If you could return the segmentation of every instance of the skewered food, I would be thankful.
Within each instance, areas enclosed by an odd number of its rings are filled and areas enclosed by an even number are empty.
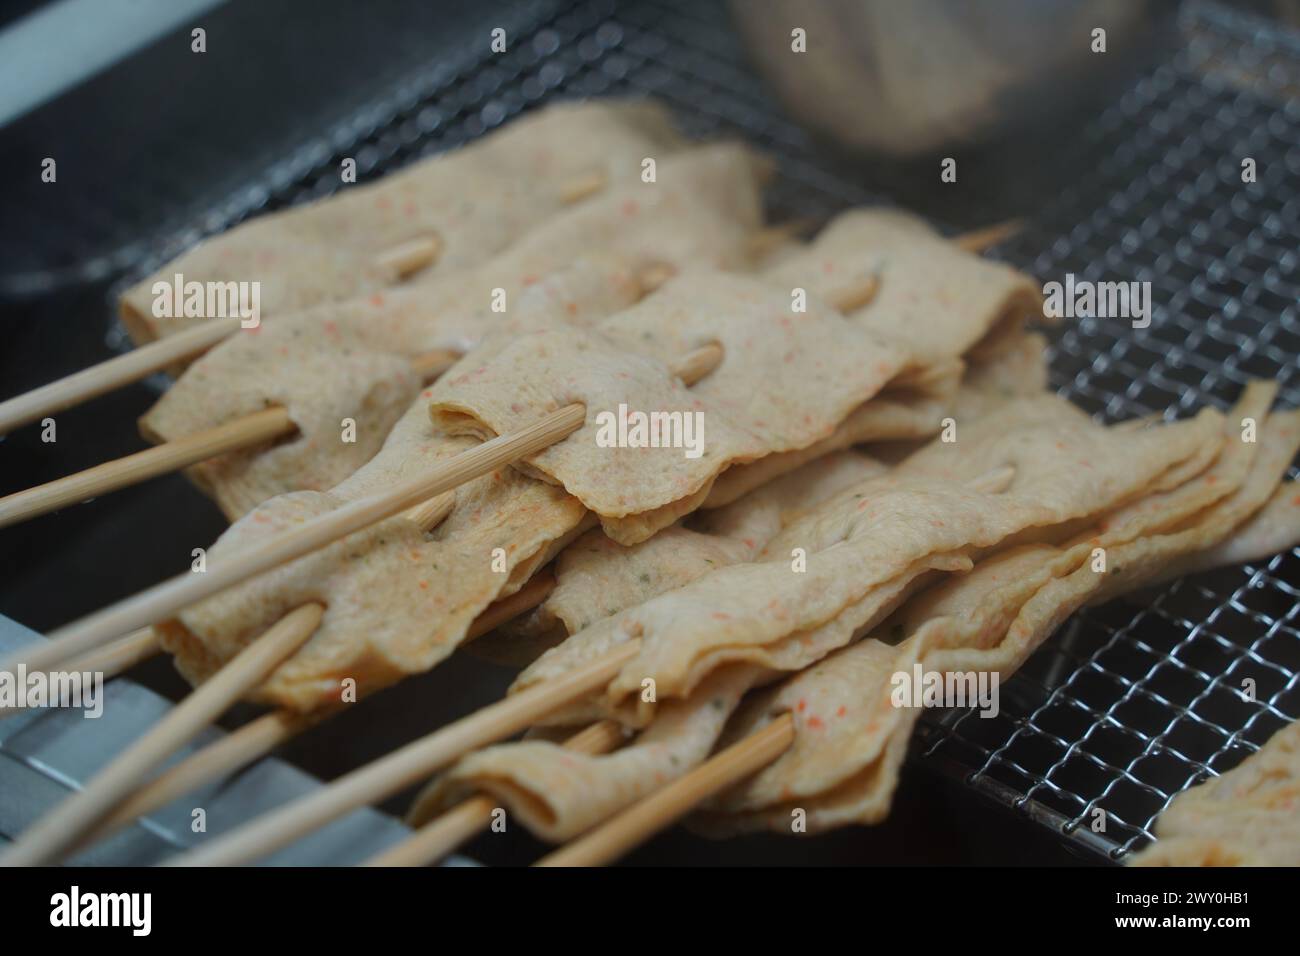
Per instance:
[[[159,628],[184,674],[197,683],[223,672],[225,704],[255,686],[258,699],[306,712],[333,701],[349,679],[363,694],[435,665],[464,641],[486,606],[518,591],[558,554],[556,591],[514,635],[552,647],[522,673],[499,721],[454,744],[435,734],[395,779],[350,784],[346,796],[319,795],[332,813],[393,791],[476,747],[536,724],[527,739],[469,755],[422,795],[413,814],[419,821],[478,789],[497,794],[539,834],[556,841],[576,835],[709,760],[711,752],[782,729],[786,737],[752,778],[713,798],[694,822],[707,833],[786,830],[795,811],[812,832],[885,815],[917,713],[888,694],[894,677],[914,667],[942,675],[1012,673],[1073,609],[1185,572],[1294,543],[1300,509],[1283,472],[1300,445],[1300,414],[1270,411],[1276,387],[1253,383],[1226,417],[1210,410],[1182,423],[1100,426],[1044,390],[1042,340],[1021,328],[1040,303],[1032,280],[959,251],[913,217],[882,211],[847,213],[810,244],[785,244],[753,275],[726,271],[753,265],[759,167],[741,147],[680,148],[668,133],[618,117],[594,177],[601,196],[558,210],[590,189],[539,198],[509,232],[454,230],[464,242],[403,288],[361,248],[343,241],[337,285],[297,290],[301,262],[281,269],[276,321],[213,351],[145,421],[159,439],[272,401],[301,417],[299,440],[204,467],[202,478],[237,521],[209,556],[218,567],[387,499],[387,516],[456,484],[446,463],[472,459],[454,493],[336,541],[364,522],[336,523],[335,542],[291,565],[257,564],[235,588],[184,610]],[[481,441],[563,414],[572,424],[529,447],[504,438],[496,473],[473,457]],[[470,352],[446,377],[423,392],[410,358],[434,347]],[[249,245],[328,222],[342,206],[270,221]],[[625,411],[682,423],[679,444],[640,440]],[[650,141],[665,151],[658,184],[618,182]],[[919,449],[873,448],[873,458],[843,450],[866,441],[928,438],[947,419],[944,437]],[[71,844],[58,817],[23,851],[29,860]],[[593,717],[600,746],[561,749],[552,742]],[[333,434],[339,416],[355,418],[366,442],[337,454]],[[674,360],[715,344],[709,376],[689,375]],[[1223,836],[1250,844],[1258,826],[1226,821]],[[285,375],[272,383],[251,357],[283,359]],[[487,165],[464,178],[475,195],[498,174]],[[708,440],[693,443],[685,422],[706,421]],[[90,789],[96,812],[107,811],[109,789]],[[613,718],[626,728],[624,746],[607,730]],[[190,260],[204,270],[218,242]],[[257,669],[225,665],[260,653]],[[488,306],[497,292],[512,305],[499,313]]]
[[[1219,434],[1222,416],[1208,411],[1191,420],[1139,431],[1102,428],[1069,411],[1043,421],[1047,401],[1033,401],[991,424],[972,423],[958,443],[935,443],[902,471],[917,483],[858,498],[847,491],[786,529],[764,548],[766,560],[727,568],[586,629],[547,654],[522,674],[514,687],[522,689],[632,639],[641,639],[640,652],[595,704],[569,720],[612,715],[632,726],[645,724],[654,708],[640,701],[642,680],[654,679],[660,699],[687,696],[705,675],[722,664],[747,662],[779,670],[798,670],[841,646],[906,593],[910,584],[935,567],[967,568],[971,551],[996,546],[1014,535],[1085,518],[1133,498],[1167,470],[1187,460]],[[1011,486],[1002,494],[991,495],[962,487],[966,483],[1008,467],[1015,468]],[[790,573],[794,548],[806,554],[805,571]],[[1015,416],[1034,418],[1034,426],[1014,428]]]
[[[370,529],[368,546],[354,539],[182,613],[179,623],[164,628],[167,646],[180,656],[182,669],[196,679],[210,673],[279,616],[304,599],[320,600],[331,592],[330,608],[315,638],[273,677],[265,692],[283,704],[306,709],[337,690],[339,680],[350,675],[369,688],[392,680],[398,674],[426,669],[453,648],[460,638],[439,635],[462,635],[470,620],[505,588],[517,562],[553,553],[542,544],[563,545],[567,533],[578,533],[586,510],[561,488],[515,473],[472,486],[491,489],[491,502],[474,504],[472,494],[463,498],[438,540],[459,543],[457,514],[490,514],[488,522],[511,521],[512,533],[461,542],[467,550],[453,560],[440,560],[417,545],[418,531],[396,518]],[[233,526],[213,550],[212,559],[353,499],[423,462],[463,450],[475,443],[429,426],[420,407],[390,437],[391,453],[382,453],[332,495],[292,495],[270,501]],[[775,349],[766,332],[789,314],[770,310],[738,312],[723,339],[733,348],[718,371],[743,395],[786,370],[788,346]],[[660,326],[658,312],[631,309],[601,324],[602,331],[615,322],[604,346],[608,360],[639,371],[647,382],[678,398],[678,408],[692,410],[697,398],[674,383],[667,367],[647,355],[620,351],[659,346],[642,335]],[[568,307],[556,306],[544,286],[515,321],[543,327],[530,335],[508,334],[481,347],[488,358],[509,350],[515,342],[547,338],[572,327]],[[780,299],[788,310],[787,294],[758,282],[713,274],[676,280],[704,293],[714,283],[707,305],[720,304],[729,293]],[[865,400],[882,376],[870,367],[839,385],[843,407]],[[814,328],[845,330],[845,319],[829,307],[813,304],[816,311],[803,325]],[[441,602],[462,587],[475,589],[474,604],[447,606],[467,613],[444,618]],[[710,339],[716,338],[721,322],[697,302],[689,316]],[[477,376],[476,354],[470,355],[447,377]],[[352,571],[347,555],[362,555],[373,574]],[[695,341],[682,316],[678,318],[681,341]],[[673,282],[658,295],[673,303],[685,302],[672,291]],[[494,567],[493,548],[503,548],[507,567]],[[675,469],[691,462],[675,449],[671,461]],[[394,615],[390,606],[408,602],[410,611]],[[875,344],[867,333],[858,333],[865,349]],[[372,628],[371,616],[382,616],[388,622]],[[356,593],[355,602],[341,597],[340,592]],[[825,399],[810,396],[814,408]]]
[[[1300,443],[1295,413],[1268,416],[1260,455],[1254,444],[1232,440],[1242,417],[1264,420],[1275,389],[1261,382],[1248,389],[1224,427],[1223,441],[1207,443],[1215,451],[1168,467],[1138,499],[1103,515],[1099,527],[1079,534],[1069,522],[1050,529],[1049,539],[1074,534],[1073,544],[1017,544],[980,559],[969,574],[954,577],[914,597],[859,642],[835,653],[743,706],[718,745],[718,730],[745,688],[764,680],[752,664],[730,665],[713,670],[686,699],[666,701],[637,741],[608,756],[562,755],[542,740],[496,746],[468,757],[421,795],[411,814],[418,824],[472,791],[482,789],[505,801],[533,831],[555,841],[569,838],[699,763],[711,749],[748,737],[786,712],[795,716],[796,742],[785,754],[701,815],[695,825],[717,835],[762,827],[790,833],[793,812],[802,811],[808,833],[851,822],[872,823],[886,815],[917,710],[897,705],[891,678],[918,665],[943,673],[958,670],[1013,671],[1068,613],[1085,601],[1106,599],[1143,582],[1142,568],[1160,567],[1160,558],[1135,559],[1135,552],[1214,554],[1205,544],[1235,529],[1251,537],[1242,519],[1263,501]],[[1081,415],[1040,401],[1038,409],[1014,402],[982,424],[986,437],[1006,429],[1009,421],[1076,424]],[[935,444],[883,478],[868,482],[883,490],[915,473],[934,473],[939,462],[951,473],[953,452]],[[1014,447],[1021,442],[983,439],[965,447],[956,474],[988,462],[990,449]],[[632,559],[638,548],[615,551],[615,574],[647,565],[648,548]],[[1098,545],[1118,556],[1109,576],[1088,563]],[[599,567],[595,550],[579,568]],[[663,565],[673,564],[667,551],[656,552]],[[1180,530],[1171,537],[1157,534],[1172,527]]]

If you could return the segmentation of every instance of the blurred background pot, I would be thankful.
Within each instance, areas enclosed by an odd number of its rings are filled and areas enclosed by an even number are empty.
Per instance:
[[[793,116],[806,127],[858,153],[890,160],[907,160],[988,145],[1086,120],[1159,56],[1176,33],[1174,0],[731,0],[732,14],[758,66]],[[806,30],[807,52],[792,51],[792,30]],[[1106,52],[1093,52],[1094,29],[1105,29]]]

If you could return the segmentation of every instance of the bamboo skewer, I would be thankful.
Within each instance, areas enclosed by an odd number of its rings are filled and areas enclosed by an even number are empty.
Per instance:
[[[278,710],[258,717],[160,774],[135,792],[113,811],[85,842],[101,839],[134,820],[164,806],[179,797],[256,761],[287,741],[340,712],[341,708],[331,707],[306,713]],[[466,642],[482,636],[505,622],[541,604],[555,587],[555,579],[548,572],[533,578],[517,592],[492,604],[477,617],[468,629]]]
[[[584,175],[573,177],[561,187],[560,194],[561,201],[567,204],[574,204],[604,189],[608,184],[608,173],[602,169],[598,169]]]
[[[298,430],[285,408],[271,407],[145,450],[0,498],[0,529],[66,506],[91,499],[189,466],[212,457],[290,436]],[[460,354],[446,350],[437,350],[412,359],[413,368],[428,379],[439,376],[458,360]]]
[[[131,630],[153,624],[202,599],[318,549],[363,528],[555,444],[583,426],[587,409],[579,402],[558,409],[517,432],[492,439],[430,468],[428,472],[397,484],[381,494],[359,499],[260,544],[227,556],[203,573],[186,572],[56,631],[48,643],[34,650],[25,649],[0,663],[0,670],[15,670],[22,662],[30,669],[49,669],[72,655],[82,653]],[[722,360],[721,346],[713,345],[694,350],[674,366],[674,373],[689,385],[705,375]]]
[[[614,817],[577,840],[539,860],[535,865],[548,867],[604,865],[616,859],[654,834],[674,823],[705,799],[724,790],[769,764],[789,748],[795,737],[793,718],[787,712],[761,730],[715,755],[699,767]]]
[[[164,771],[124,799],[100,824],[78,841],[79,846],[99,841],[138,819],[211,782],[233,773],[259,759],[277,747],[337,713],[337,709],[320,709],[307,713],[297,713],[285,710],[273,711],[253,720]]]
[[[764,228],[758,231],[750,242],[749,247],[750,254],[754,259],[762,260],[786,244],[812,231],[814,227],[813,221],[806,218],[798,218]]]
[[[245,648],[217,674],[194,691],[151,730],[103,770],[80,792],[69,798],[25,832],[12,847],[0,855],[1,865],[37,865],[48,862],[75,844],[82,835],[111,812],[112,808],[130,793],[142,775],[149,773],[220,715],[252,685],[258,683],[304,643],[315,630],[323,614],[323,606],[312,603],[293,610],[257,640]]]
[[[68,669],[75,671],[102,672],[105,679],[116,676],[155,655],[161,650],[160,642],[152,628],[142,628],[101,648],[72,663]]]
[[[90,367],[0,403],[0,434],[8,433],[16,428],[68,408],[144,378],[177,362],[201,354],[240,329],[240,319],[236,317],[211,320]]]
[[[363,865],[368,867],[392,866],[411,867],[429,865],[445,856],[490,825],[498,802],[488,794],[475,794],[418,830],[414,835],[366,861]],[[602,720],[590,726],[567,739],[563,745],[566,749],[589,755],[603,754],[612,750],[625,739],[621,726],[613,720]]]
[[[880,283],[879,278],[873,276],[867,281],[857,286],[837,292],[830,297],[830,302],[838,311],[847,314],[868,304],[879,290]]]
[[[442,252],[443,244],[439,236],[434,234],[412,238],[379,254],[374,260],[375,267],[383,271],[390,271],[400,279],[405,279],[435,262]]]
[[[424,779],[466,753],[519,732],[572,701],[607,684],[639,652],[640,642],[633,639],[583,666],[483,708],[338,779],[306,797],[280,807],[214,841],[167,862],[171,865],[238,865],[269,854],[357,808],[384,799]]]
[[[1025,219],[1011,219],[964,233],[954,237],[952,241],[965,251],[976,253],[982,252],[991,247],[995,246],[1016,235],[1024,229]]]
[[[224,424],[27,489],[0,498],[0,529],[51,511],[100,496],[191,465],[208,458],[292,434],[296,429],[286,409],[274,406]]]

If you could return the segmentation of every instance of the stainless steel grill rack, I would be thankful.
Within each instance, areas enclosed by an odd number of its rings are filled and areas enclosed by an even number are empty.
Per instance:
[[[1174,59],[1141,79],[1087,131],[1088,139],[1109,149],[1092,177],[1073,183],[1003,252],[1041,278],[1072,272],[1094,280],[1125,277],[1151,282],[1157,309],[1147,330],[1088,318],[1065,328],[1052,345],[1052,383],[1072,401],[1107,418],[1183,413],[1206,403],[1223,407],[1250,377],[1276,377],[1285,406],[1300,405],[1300,56],[1298,39],[1213,5],[1186,7],[1182,25],[1189,42]],[[986,722],[965,711],[928,721],[921,732],[921,757],[1089,850],[1116,860],[1150,841],[1155,819],[1174,794],[1209,775],[1231,769],[1285,723],[1300,718],[1300,555],[1293,550],[1266,563],[1197,576],[1146,596],[1078,614],[1005,688],[1003,716]],[[1259,183],[1242,185],[1241,160],[1256,159]],[[1257,681],[1257,700],[1247,701],[1240,690],[1245,677]],[[1093,831],[1098,809],[1104,812],[1105,830]]]
[[[1069,272],[1093,280],[1151,281],[1155,306],[1150,328],[1134,329],[1113,319],[1068,322],[1053,336],[1052,386],[1090,412],[1109,420],[1149,414],[1180,415],[1207,403],[1225,408],[1249,377],[1277,377],[1283,404],[1300,406],[1300,37],[1210,3],[1188,3],[1179,20],[1184,42],[1176,56],[1140,78],[1119,100],[1080,133],[1075,150],[1086,173],[1065,177],[1049,202],[1033,207],[1027,229],[997,252],[1046,281]],[[930,713],[914,745],[914,762],[962,780],[973,790],[1058,833],[1078,850],[1115,861],[1149,840],[1155,817],[1176,793],[1211,772],[1224,772],[1259,745],[1281,724],[1300,717],[1300,552],[1178,582],[1137,602],[1118,602],[1076,615],[1003,689],[1002,715],[992,721],[969,712]],[[376,175],[499,126],[514,114],[555,96],[655,95],[674,107],[685,131],[696,136],[741,135],[775,156],[781,167],[771,193],[772,216],[822,219],[851,204],[888,201],[886,188],[864,179],[862,168],[817,143],[780,109],[749,66],[721,3],[579,0],[536,5],[531,16],[515,25],[509,54],[468,56],[415,72],[346,120],[262,172],[200,220],[150,244],[131,264],[130,278],[143,275],[197,237],[192,224],[219,231],[261,209],[314,199],[335,189],[341,156],[354,156],[363,175]],[[1026,197],[1003,193],[969,197],[948,229],[997,221]],[[1241,183],[1240,160],[1256,161],[1258,182]],[[1251,676],[1258,684],[1258,700],[1245,701],[1237,690]],[[1105,811],[1105,830],[1094,831],[1095,810]]]

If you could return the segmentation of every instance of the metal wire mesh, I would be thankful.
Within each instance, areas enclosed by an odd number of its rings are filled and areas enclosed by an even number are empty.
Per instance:
[[[1150,328],[1137,330],[1105,320],[1085,319],[1067,328],[1052,345],[1052,383],[1074,402],[1107,418],[1180,413],[1207,403],[1224,407],[1250,377],[1276,377],[1286,406],[1300,404],[1300,190],[1300,111],[1293,95],[1300,72],[1300,47],[1259,24],[1211,6],[1194,6],[1183,17],[1190,42],[1176,58],[1137,83],[1088,133],[1094,141],[1115,144],[1090,180],[1074,183],[1006,253],[1041,277],[1071,272],[1097,281],[1125,276],[1151,282],[1157,307]],[[924,724],[922,754],[976,788],[1096,852],[1118,858],[1151,840],[1153,822],[1174,794],[1208,775],[1228,770],[1300,713],[1300,557],[1294,551],[1258,565],[1183,580],[1137,603],[1121,602],[1077,615],[1004,689],[1002,716],[985,721],[969,712],[949,713]],[[1262,172],[1254,185],[1242,184],[1241,163],[1250,156]],[[1247,677],[1258,685],[1253,702],[1242,694]],[[1266,78],[1246,86],[1244,76]]]
[[[1151,281],[1155,311],[1148,329],[1088,317],[1068,324],[1053,338],[1052,385],[1078,405],[1109,420],[1158,413],[1176,416],[1206,404],[1226,407],[1252,376],[1279,379],[1283,404],[1300,407],[1300,104],[1300,42],[1266,24],[1199,2],[1184,8],[1181,25],[1187,41],[1176,57],[1140,79],[1080,136],[1079,149],[1094,159],[1087,175],[1070,180],[1000,254],[1038,276]],[[1300,709],[1300,552],[1257,565],[1185,579],[1137,604],[1121,602],[1079,614],[1003,687],[1001,716],[990,721],[968,712],[930,713],[920,726],[916,760],[967,781],[973,789],[1057,831],[1080,848],[1116,859],[1150,839],[1154,819],[1174,794],[1206,775],[1232,767]],[[203,221],[214,232],[255,211],[318,198],[338,188],[338,159],[354,155],[363,174],[376,174],[472,138],[551,96],[653,94],[674,107],[685,132],[706,137],[737,132],[778,158],[781,172],[769,199],[773,216],[828,217],[844,207],[885,198],[783,115],[749,67],[720,3],[586,2],[572,3],[515,39],[510,52],[424,73],[336,130],[326,149],[314,143]],[[131,272],[145,274],[195,237],[187,233],[158,244]],[[1241,161],[1249,156],[1257,163],[1258,183],[1242,184]],[[1247,676],[1257,681],[1257,700],[1247,701],[1238,690]],[[1105,811],[1105,830],[1094,830],[1095,810]]]

